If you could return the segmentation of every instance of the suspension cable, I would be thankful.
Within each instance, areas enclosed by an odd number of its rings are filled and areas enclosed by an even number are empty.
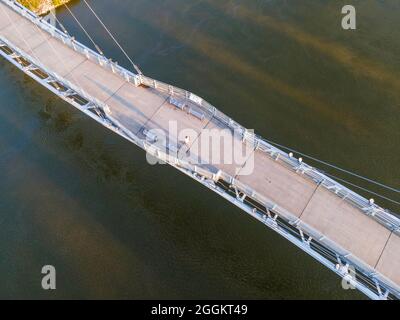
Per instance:
[[[343,172],[376,185],[391,191],[398,193],[400,193],[400,189],[395,188],[379,182],[358,174],[329,163],[325,161],[316,158],[300,152],[291,148],[285,146],[281,144],[265,139],[264,140],[271,144],[287,150],[298,154],[302,156],[310,159],[319,163],[321,163],[327,166]]]
[[[58,24],[59,24],[62,30],[65,34],[70,35],[68,31],[65,27],[57,17],[56,13],[53,14],[50,10],[49,14],[52,15],[53,15],[53,16]],[[45,18],[46,17],[40,17],[41,20]]]
[[[50,49],[54,52],[55,57],[59,60],[61,65],[63,65],[66,70],[68,69],[66,65],[66,62],[63,60],[58,52],[52,44],[48,38],[45,38],[45,42],[49,45]],[[80,86],[79,81],[72,75],[74,74],[70,74],[71,79],[76,83],[76,85]],[[38,62],[43,63],[34,53],[32,48],[31,51],[34,56],[37,60]],[[35,28],[40,32],[42,32],[41,28],[35,24],[34,23]],[[21,36],[29,47],[30,47],[23,36],[21,32],[20,34]],[[27,0],[30,5],[32,5],[31,0]],[[17,28],[16,24],[14,27]],[[82,91],[84,92],[83,88]]]
[[[387,197],[375,192],[360,186],[356,184],[350,182],[344,179],[340,178],[336,176],[325,172],[324,174],[336,180],[338,180],[351,186],[359,189],[374,195],[391,202],[395,204],[400,205],[400,202],[397,201]]]
[[[72,11],[67,4],[68,3],[64,3],[64,5],[67,9],[73,18],[77,23],[79,26],[83,31],[92,43],[100,55],[104,56],[103,52],[100,48],[95,42],[88,32],[80,22],[76,16]]]
[[[83,0],[83,1],[96,18],[106,31],[112,39],[120,49],[125,56],[132,65],[138,74],[142,74],[141,70],[139,68],[132,60],[120,44],[114,36],[94,10],[89,4],[86,0]]]

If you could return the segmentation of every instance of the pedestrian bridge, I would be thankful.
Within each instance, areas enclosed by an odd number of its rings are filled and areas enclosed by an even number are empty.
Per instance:
[[[400,299],[400,220],[370,200],[366,199],[333,180],[316,169],[271,145],[224,114],[207,102],[194,94],[143,75],[140,71],[133,73],[86,47],[67,34],[56,28],[15,2],[8,0],[0,0],[0,53],[4,58],[52,92],[107,128],[145,150],[150,155],[169,164],[220,195],[287,239],[373,299]],[[206,135],[217,136],[222,132],[229,135],[234,146],[239,147],[243,156],[237,161],[226,161],[214,162],[203,158],[204,148],[208,148],[208,154],[212,156],[218,153],[226,156],[234,151],[225,143],[206,145],[197,143]],[[159,139],[162,134],[168,139]]]

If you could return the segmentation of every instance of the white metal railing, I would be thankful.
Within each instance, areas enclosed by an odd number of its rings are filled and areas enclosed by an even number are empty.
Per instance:
[[[113,118],[111,114],[107,105],[92,96],[88,94],[82,89],[74,84],[70,81],[62,77],[56,73],[51,71],[31,56],[23,51],[12,44],[6,39],[0,36],[0,44],[4,45],[12,49],[14,53],[10,58],[16,58],[21,57],[28,61],[30,65],[24,69],[25,72],[33,71],[38,69],[45,73],[48,77],[42,80],[45,83],[57,82],[69,90],[64,92],[60,92],[59,95],[68,100],[68,96],[78,95],[87,101],[89,103],[85,106],[84,104],[81,109],[85,111],[89,109],[92,104],[99,108],[103,110],[111,124],[115,125],[119,129],[123,132],[125,136],[136,143],[137,138],[126,128],[117,120]]]
[[[146,76],[140,75],[140,83],[153,88],[170,95],[182,99],[191,101],[201,107],[207,112],[224,123],[233,130],[242,133],[244,140],[261,151],[276,159],[276,156],[293,170],[301,173],[324,187],[358,208],[362,212],[373,218],[394,232],[400,235],[400,219],[381,207],[349,189],[326,175],[317,169],[292,157],[287,153],[270,144],[261,137],[252,133],[247,129],[239,124],[216,108],[205,100],[196,96],[190,92],[164,83]]]
[[[158,90],[172,96],[191,101],[199,106],[204,110],[237,132],[241,132],[245,141],[254,146],[259,150],[276,159],[277,157],[293,170],[306,176],[316,182],[359,209],[365,214],[373,218],[386,227],[400,235],[400,219],[381,207],[349,189],[321,172],[313,167],[292,157],[287,153],[270,144],[261,137],[252,133],[248,130],[220,111],[203,99],[196,96],[190,92],[164,83],[146,76],[139,75],[140,83]]]
[[[11,8],[16,11],[21,15],[28,19],[37,26],[46,32],[50,34],[55,38],[61,41],[69,47],[78,52],[84,55],[89,59],[99,64],[104,67],[110,69],[114,73],[118,74],[124,78],[129,81],[135,81],[136,75],[130,71],[118,65],[118,63],[114,62],[77,41],[72,37],[57,28],[26,8],[15,0],[0,0]]]
[[[261,137],[252,133],[248,130],[221,112],[213,106],[204,100],[195,96],[194,100],[191,92],[172,86],[146,76],[140,74],[140,83],[153,88],[170,95],[185,100],[189,100],[193,102],[237,132],[241,132],[245,141],[274,159],[278,159],[282,161],[294,171],[301,173],[335,194],[359,209],[362,213],[367,215],[395,233],[400,234],[400,219],[399,219],[387,211],[332,179],[313,167],[296,159],[285,152],[268,143]],[[259,201],[272,211],[276,213],[301,230],[308,233],[312,238],[334,251],[340,256],[342,260],[355,265],[362,269],[367,274],[374,274],[373,279],[378,282],[389,283],[391,288],[398,288],[398,286],[384,276],[378,273],[370,266],[350,253],[342,247],[327,238],[317,230],[303,223],[294,215],[278,205],[271,200],[260,194],[247,185],[242,184],[241,182],[226,174],[222,174],[221,177],[244,192],[249,196]],[[398,289],[394,289],[398,294]]]

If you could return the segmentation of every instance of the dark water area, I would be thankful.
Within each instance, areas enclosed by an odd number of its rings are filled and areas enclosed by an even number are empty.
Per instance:
[[[4,60],[0,60],[0,298],[127,298],[348,299],[364,299],[363,295],[353,290],[343,290],[338,277],[307,255],[229,203],[168,166],[152,166],[146,163],[144,152],[105,129],[50,93]],[[242,124],[267,138],[399,189],[400,164],[400,1],[352,1],[357,10],[357,31],[344,31],[341,27],[341,7],[350,1],[314,1],[136,0],[99,0],[90,2],[145,74],[197,93]],[[129,63],[81,1],[72,1],[70,7],[107,55],[128,68]],[[41,289],[41,267],[48,263],[57,268],[57,290],[49,292]],[[58,17],[70,32],[86,45],[90,43],[66,10],[60,7]],[[398,195],[362,181],[322,167],[335,175],[399,201]],[[400,213],[399,206],[374,196],[377,202]]]

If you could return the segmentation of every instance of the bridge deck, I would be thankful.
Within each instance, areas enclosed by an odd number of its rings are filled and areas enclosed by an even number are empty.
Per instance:
[[[244,144],[245,155],[240,163],[217,164],[206,158],[204,166],[215,171],[222,170],[298,217],[303,225],[311,226],[396,283],[400,286],[400,241],[399,237],[352,205],[313,181],[287,167],[282,161],[273,159],[266,154],[244,143],[231,132],[226,126],[209,114],[197,115],[181,110],[169,103],[169,97],[155,89],[142,86],[138,87],[88,59],[36,27],[33,23],[20,16],[5,5],[0,2],[0,35],[8,40],[58,74],[66,78],[92,96],[106,103],[110,108],[113,116],[135,134],[144,134],[143,129],[158,129],[177,137],[178,144],[170,147],[177,150],[184,150],[180,157],[189,156],[190,160],[203,153],[204,144],[195,143],[211,132],[216,135],[222,130],[232,137],[236,144]],[[212,144],[208,149],[211,156],[227,157],[230,152],[223,143],[219,145]],[[250,156],[254,157],[255,171],[248,175],[241,175]],[[191,138],[189,145],[184,145],[182,141],[189,134]],[[170,120],[176,121],[176,130],[170,127]],[[196,112],[194,103],[192,107]]]

